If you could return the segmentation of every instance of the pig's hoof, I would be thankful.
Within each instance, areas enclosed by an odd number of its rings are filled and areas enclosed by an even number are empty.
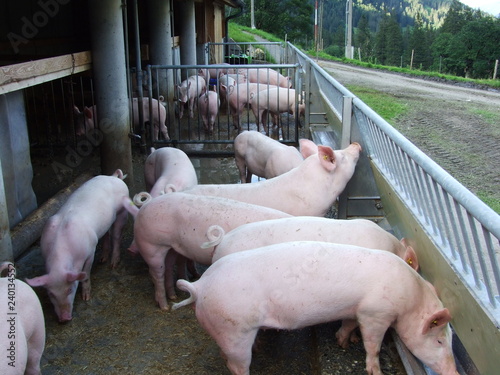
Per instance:
[[[167,311],[167,313],[170,309],[170,307],[168,304],[162,307],[161,305],[160,308],[162,311]]]
[[[82,299],[85,301],[89,301],[91,299],[90,297],[90,293],[85,293],[82,295]]]
[[[171,295],[168,296],[169,299],[174,301],[178,300],[178,296],[175,294]]]
[[[350,336],[350,342],[352,343],[356,343],[360,342],[360,338],[357,334],[356,332],[352,332]]]

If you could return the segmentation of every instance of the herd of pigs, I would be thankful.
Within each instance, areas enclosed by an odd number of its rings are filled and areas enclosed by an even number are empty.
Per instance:
[[[235,158],[241,180],[239,184],[198,184],[196,172],[188,156],[181,150],[169,147],[152,150],[144,166],[146,191],[131,197],[121,169],[110,176],[96,176],[76,190],[58,212],[47,221],[40,242],[47,274],[26,279],[31,287],[45,287],[60,322],[71,321],[75,294],[80,283],[83,300],[91,299],[90,275],[97,243],[102,238],[102,262],[110,258],[111,268],[120,262],[120,238],[129,213],[134,217],[134,238],[128,250],[141,256],[147,264],[154,286],[154,297],[160,309],[170,310],[168,299],[177,299],[174,286],[190,294],[188,299],[173,304],[172,311],[187,305],[194,305],[198,322],[218,344],[232,374],[249,374],[253,344],[259,329],[295,329],[338,320],[343,322],[335,337],[342,347],[362,339],[366,352],[366,370],[368,374],[380,374],[379,353],[385,332],[392,327],[412,353],[439,375],[457,374],[452,348],[451,315],[439,299],[433,286],[419,275],[417,254],[405,239],[400,240],[371,221],[360,219],[345,220],[329,219],[325,215],[351,178],[362,150],[357,142],[340,151],[301,138],[299,148],[285,145],[256,131],[243,131],[234,140]],[[25,336],[25,341],[18,340],[16,346],[17,367],[12,369],[2,357],[0,364],[1,374],[40,374],[40,359],[44,349],[45,333],[43,314],[38,297],[24,281],[16,280],[17,336]],[[10,348],[6,338],[8,279],[0,278],[2,343],[2,354]],[[210,267],[195,282],[188,281],[186,268],[193,270],[193,261]],[[250,183],[252,173],[266,180]],[[178,279],[175,285],[174,265]]]
[[[295,116],[296,106],[296,93],[292,86],[292,79],[284,76],[275,70],[267,68],[253,68],[236,70],[232,68],[212,68],[199,70],[197,75],[190,76],[176,87],[179,104],[179,118],[184,117],[184,106],[188,107],[190,119],[194,117],[194,110],[196,105],[204,126],[205,131],[209,134],[213,133],[215,121],[222,103],[226,103],[232,116],[235,129],[241,130],[240,117],[244,108],[251,108],[256,118],[257,130],[261,127],[267,132],[267,119],[270,114],[274,126],[280,126],[279,117],[280,113],[289,113]],[[166,112],[162,100],[152,99],[153,110],[150,115],[149,98],[143,98],[142,107],[144,123],[149,121],[154,130],[153,135],[154,140],[158,140],[160,131],[166,140],[170,139],[166,122]],[[75,105],[74,110],[76,121],[76,133],[79,137],[95,127],[95,119],[97,115],[96,106],[84,107],[82,113]],[[139,99],[134,97],[131,104],[133,116],[132,121],[135,128],[139,127]],[[299,115],[304,115],[305,106],[299,93]]]

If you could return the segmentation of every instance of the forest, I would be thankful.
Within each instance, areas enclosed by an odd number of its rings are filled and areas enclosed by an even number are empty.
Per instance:
[[[500,58],[500,16],[493,16],[479,10],[470,8],[457,0],[353,0],[353,34],[354,58],[377,64],[403,67],[479,79],[488,79],[493,77],[496,60]],[[307,49],[314,49],[314,26],[315,0],[280,0],[274,1],[254,0],[255,27]],[[342,58],[345,54],[346,0],[318,0],[319,8],[319,34],[321,38],[319,48],[331,56]],[[245,0],[246,6],[244,14],[234,21],[250,27],[250,0]]]

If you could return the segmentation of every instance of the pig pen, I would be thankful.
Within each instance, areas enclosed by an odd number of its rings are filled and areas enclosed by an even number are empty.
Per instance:
[[[43,375],[120,374],[229,374],[215,341],[199,326],[192,308],[186,307],[176,311],[163,312],[155,305],[153,284],[150,278],[147,265],[140,256],[132,256],[126,250],[133,237],[133,222],[130,217],[121,243],[122,253],[121,261],[116,269],[111,269],[109,264],[100,263],[100,244],[98,247],[91,275],[91,301],[82,301],[80,290],[76,294],[72,322],[59,325],[52,305],[44,288],[39,288],[35,290],[40,299],[45,317],[47,337],[41,367]],[[333,322],[293,331],[264,330],[257,336],[251,367],[251,373],[264,375],[301,374],[365,374],[365,353],[362,343],[353,344],[347,349],[339,348],[334,335],[341,322]],[[199,184],[216,183],[237,183],[239,176],[233,157],[190,157],[197,172]],[[45,266],[37,243],[26,254],[16,261],[18,278],[23,279],[44,274]],[[406,373],[391,336],[387,333],[380,355],[381,368],[384,374],[401,375]],[[38,196],[46,198],[54,194],[55,184],[66,183],[44,178],[44,169],[50,169],[50,162],[44,162],[39,154],[33,161],[35,172],[34,186]],[[134,150],[134,182],[129,186],[131,195],[145,190],[143,168],[146,155]],[[76,171],[80,172],[86,169],[94,175],[98,173],[99,157],[96,149]],[[189,296],[185,293],[178,291],[179,300]],[[200,151],[200,145],[183,145]],[[232,149],[232,145],[221,145],[226,151]],[[68,185],[75,176],[66,176]],[[211,149],[215,145],[204,145],[203,149]],[[329,216],[335,216],[333,208]],[[205,269],[198,265],[200,272]]]

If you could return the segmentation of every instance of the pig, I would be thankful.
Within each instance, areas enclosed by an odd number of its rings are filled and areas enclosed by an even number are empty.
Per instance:
[[[76,135],[80,136],[93,129],[96,127],[95,119],[98,118],[96,105],[84,108],[82,113],[76,105],[74,108]],[[154,126],[154,140],[158,140],[160,130],[161,131],[166,141],[170,139],[167,128],[165,124],[166,118],[166,108],[156,99],[152,99],[152,126]],[[133,108],[132,107],[133,114],[133,127],[140,127],[139,112],[139,98],[132,98]],[[149,98],[143,98],[142,102],[143,104],[143,118],[144,122],[150,122],[150,115]]]
[[[333,151],[330,147],[319,145],[317,153],[309,156],[297,167],[277,177],[254,184],[206,184],[198,185],[185,191],[185,193],[201,195],[218,196],[273,208],[297,216],[325,216],[354,173],[355,167],[361,152],[361,146],[355,142],[345,149],[338,151]]]
[[[234,141],[235,161],[239,171],[241,183],[247,183],[251,182],[252,174],[268,179],[281,175],[298,166],[304,160],[304,156],[294,146],[287,146],[275,140],[256,131],[244,131],[236,137]],[[317,152],[317,147],[312,141],[305,139],[300,139],[299,142],[301,151],[307,156]],[[303,150],[308,147],[308,151]]]
[[[242,83],[246,83],[248,82],[246,74],[236,73],[238,74],[220,74],[218,82],[219,84],[223,84],[227,86],[233,84]]]
[[[75,191],[57,213],[49,218],[42,232],[40,244],[42,254],[45,260],[47,274],[26,280],[28,284],[34,287],[42,286],[46,288],[50,299],[60,322],[66,322],[72,319],[73,304],[78,284],[82,283],[82,300],[90,300],[90,273],[98,240],[110,231],[103,244],[103,261],[107,260],[111,246],[112,250],[111,267],[116,267],[120,257],[120,243],[122,230],[127,221],[128,213],[123,206],[123,199],[129,198],[129,192],[127,186],[123,181],[124,177],[122,171],[118,169],[112,176],[96,176],[85,183]]]
[[[198,98],[198,111],[202,119],[204,126],[205,132],[211,134],[213,133],[215,121],[219,110],[220,103],[218,95],[215,91],[207,91]]]
[[[289,113],[295,116],[296,106],[295,93],[295,89],[271,88],[268,90],[264,90],[258,93],[258,95],[253,96],[250,104],[256,120],[258,130],[260,130],[260,125],[262,122],[263,130],[267,133],[267,113],[272,114],[274,123],[281,113]],[[299,111],[299,116],[305,116],[305,102],[299,103],[298,105]]]
[[[198,182],[197,175],[192,163],[189,158],[182,150],[170,147],[166,147],[156,150],[151,147],[151,153],[146,160],[145,164],[144,173],[146,189],[153,198],[163,194],[178,191],[182,191],[196,185]],[[166,265],[167,278],[172,279],[169,284],[173,286],[173,268],[176,264],[178,273],[186,278],[186,267],[194,277],[200,277],[195,267],[194,262],[179,254],[174,251],[170,251],[167,256]],[[137,251],[134,241],[128,250],[135,255]],[[168,294],[171,299],[176,299],[175,292]]]
[[[197,185],[198,183],[196,172],[191,161],[184,151],[171,147],[165,147],[156,150],[151,147],[151,153],[146,160],[144,168],[144,175],[146,188],[153,198],[165,193],[184,190]]]
[[[297,241],[319,241],[358,246],[374,249],[385,250],[395,254],[404,260],[413,268],[418,271],[418,260],[414,250],[405,239],[399,240],[394,236],[380,227],[372,221],[364,219],[338,220],[326,218],[305,216],[297,216],[295,217],[269,220],[265,222],[258,222],[241,225],[225,235],[223,229],[217,225],[210,227],[207,236],[211,241],[201,245],[207,247],[216,247],[211,262],[215,262],[219,259],[231,253],[258,248],[268,245],[284,242]]]
[[[359,326],[366,352],[366,370],[368,374],[382,375],[378,357],[383,337],[389,327],[394,328],[408,349],[424,363],[440,375],[457,375],[452,349],[451,314],[439,299],[433,287],[400,258],[389,252],[350,245],[311,241],[296,241],[276,244],[228,255],[213,263],[197,282],[192,283],[179,279],[176,287],[191,294],[188,299],[173,305],[173,310],[194,302],[196,316],[200,324],[218,344],[227,361],[227,365],[232,374],[248,375],[252,354],[252,346],[259,328],[286,329],[296,329],[342,319],[342,325],[336,334],[338,344],[346,348],[353,330]]]
[[[235,87],[222,85],[220,87],[221,96],[224,95],[228,103],[230,111],[233,117],[233,125],[235,129],[240,129],[240,117],[242,112],[244,108],[250,104],[251,98],[255,96],[260,91],[268,88],[268,85],[263,84],[259,83],[241,83],[234,86]]]
[[[209,72],[211,77],[218,77],[221,73],[224,74],[231,74],[235,73],[235,69],[234,68],[230,68],[230,64],[228,63],[221,63],[217,64],[209,64],[211,65],[224,66],[221,68],[209,68]]]
[[[194,75],[189,77],[185,80],[179,85],[177,85],[178,91],[178,96],[180,104],[179,118],[183,118],[184,105],[188,102],[189,112],[189,117],[194,119],[194,109],[195,99],[197,98],[206,91],[206,82],[204,78],[198,75]]]
[[[284,88],[292,88],[292,82],[291,77],[286,77],[282,75],[278,72],[272,69],[268,68],[250,68],[248,69],[241,69],[237,72],[247,75],[248,82],[255,83],[260,83],[278,86]]]
[[[41,375],[40,361],[45,345],[45,323],[42,308],[39,300],[33,289],[24,282],[16,279],[14,265],[9,262],[0,263],[0,274],[6,273],[6,277],[0,278],[0,308],[2,340],[0,340],[0,348],[2,355],[0,362],[0,373],[6,375]]]
[[[140,253],[148,265],[155,289],[155,299],[161,309],[165,311],[169,309],[165,293],[165,286],[169,295],[175,295],[174,284],[167,285],[173,279],[165,278],[165,259],[170,249],[196,262],[207,265],[211,264],[213,248],[201,249],[200,245],[208,240],[205,236],[210,225],[215,222],[228,231],[240,225],[255,221],[272,219],[291,216],[280,211],[264,207],[218,197],[198,196],[181,192],[177,192],[163,195],[148,201],[135,213],[134,234],[135,243]],[[134,206],[130,203],[125,205],[127,209],[134,210]]]

